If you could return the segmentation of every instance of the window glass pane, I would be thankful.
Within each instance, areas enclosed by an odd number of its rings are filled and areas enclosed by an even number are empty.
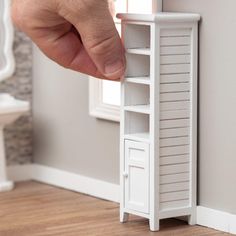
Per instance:
[[[115,4],[116,12],[119,13],[117,12],[124,13],[128,10],[126,8],[127,6],[127,1],[125,0],[115,0]]]
[[[144,13],[142,14],[148,13],[152,13],[152,0],[129,0],[128,3],[128,12],[133,13]]]
[[[103,103],[111,105],[115,105],[119,106],[120,104],[120,84],[119,82],[107,81],[104,80],[102,85],[103,93]]]

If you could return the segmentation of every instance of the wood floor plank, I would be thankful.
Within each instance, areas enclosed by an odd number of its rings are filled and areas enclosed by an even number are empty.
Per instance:
[[[184,222],[174,219],[161,221],[161,231],[153,233],[149,231],[148,220],[132,216],[127,224],[119,224],[119,208],[118,204],[100,199],[47,185],[32,181],[16,183],[16,187],[12,192],[0,193],[0,236],[91,236],[150,236],[154,235],[161,236],[212,236],[231,235],[199,226],[189,226]]]

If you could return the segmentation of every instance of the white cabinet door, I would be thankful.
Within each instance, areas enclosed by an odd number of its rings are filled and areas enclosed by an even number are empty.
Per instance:
[[[125,170],[124,174],[125,180],[125,208],[145,213],[149,213],[149,144],[131,141],[125,140]]]

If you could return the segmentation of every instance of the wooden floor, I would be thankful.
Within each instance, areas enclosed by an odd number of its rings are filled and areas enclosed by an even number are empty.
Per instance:
[[[228,234],[197,226],[187,226],[184,222],[176,220],[165,220],[161,222],[161,231],[154,233],[149,231],[148,225],[148,221],[144,219],[132,217],[128,223],[124,224],[119,224],[119,213],[118,204],[102,200],[43,184],[31,181],[27,182],[18,183],[13,192],[0,193],[0,236],[85,236],[97,236],[101,235],[106,236],[143,236],[147,235],[168,236],[207,236],[230,235]]]

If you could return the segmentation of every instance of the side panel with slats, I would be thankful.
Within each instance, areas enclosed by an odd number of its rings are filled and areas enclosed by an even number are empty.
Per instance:
[[[188,207],[190,195],[190,134],[191,90],[191,29],[162,29],[161,32],[160,80],[160,210],[166,210],[175,208]]]

